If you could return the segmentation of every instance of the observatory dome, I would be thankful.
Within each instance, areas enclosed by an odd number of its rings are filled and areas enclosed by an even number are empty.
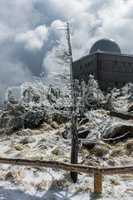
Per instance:
[[[107,39],[100,39],[102,40],[98,40],[97,43],[96,41],[90,50],[90,54],[94,53],[98,51],[106,52],[110,53],[114,53],[121,54],[121,50],[118,44],[115,42],[111,40]]]

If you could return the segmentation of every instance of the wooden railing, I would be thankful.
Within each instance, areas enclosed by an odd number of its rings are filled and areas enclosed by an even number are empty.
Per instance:
[[[18,159],[4,158],[0,158],[0,164],[7,164],[24,166],[39,167],[54,168],[63,170],[68,171],[90,174],[94,175],[94,192],[97,193],[102,193],[102,178],[104,175],[129,174],[133,174],[133,166],[119,167],[95,167],[82,165],[76,164],[71,164],[62,162],[54,161],[44,161],[36,160]]]

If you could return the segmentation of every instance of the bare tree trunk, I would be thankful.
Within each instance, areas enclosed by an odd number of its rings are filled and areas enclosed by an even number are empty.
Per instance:
[[[72,128],[71,126],[72,137],[71,152],[71,163],[73,164],[77,164],[78,162],[78,147],[79,149],[78,144],[78,140],[77,125],[77,118],[75,114],[74,115],[72,118]],[[78,182],[77,181],[77,177],[78,178],[77,172],[71,172],[71,177],[74,183]]]
[[[68,49],[70,61],[70,73],[71,89],[72,105],[72,110],[71,127],[72,140],[71,153],[71,163],[73,164],[77,164],[78,162],[78,142],[77,125],[77,119],[76,106],[76,102],[77,98],[76,100],[75,89],[75,79],[74,81],[72,71],[73,71],[72,67],[73,69],[73,65],[72,48],[71,43],[70,32],[69,23],[67,23],[67,35]],[[74,183],[76,183],[77,179],[77,172],[71,172],[71,177]]]

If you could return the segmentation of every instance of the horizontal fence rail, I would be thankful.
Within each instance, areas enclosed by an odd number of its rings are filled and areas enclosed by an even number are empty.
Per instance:
[[[4,158],[0,158],[0,164],[6,164],[24,166],[39,167],[43,167],[55,169],[59,169],[67,171],[71,171],[80,173],[93,174],[94,176],[94,192],[99,193],[103,192],[102,191],[102,179],[103,175],[107,175],[126,174],[133,174],[133,166],[115,167],[98,167],[88,166],[76,164],[72,164],[56,161],[44,161],[36,160],[20,159]]]
[[[20,159],[4,158],[0,158],[0,164],[4,164],[19,165],[35,167],[39,167],[54,168],[52,169],[56,168],[61,169],[66,171],[70,171],[82,173],[91,174],[97,173],[99,171],[104,175],[121,174],[129,173],[127,174],[133,174],[133,166],[117,167],[98,167],[89,166],[76,164],[71,164],[63,162],[53,161],[44,161],[36,160]]]

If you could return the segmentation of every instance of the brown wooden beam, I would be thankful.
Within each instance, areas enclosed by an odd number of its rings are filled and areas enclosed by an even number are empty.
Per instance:
[[[97,170],[100,170],[103,175],[121,174],[133,174],[133,166],[114,167],[95,167],[83,165],[75,164],[71,164],[63,162],[53,161],[45,161],[36,160],[20,159],[4,158],[0,158],[0,164],[6,164],[17,165],[24,166],[39,167],[54,168],[61,169],[67,171],[71,171],[81,173],[92,174],[97,173]]]
[[[101,170],[97,170],[97,171],[98,172],[94,173],[94,192],[97,194],[101,194],[102,192],[102,171]]]
[[[37,167],[41,167],[61,169],[67,171],[79,172],[80,173],[93,174],[97,168],[85,166],[77,164],[71,164],[62,162],[54,161],[46,161],[34,160],[20,159],[4,158],[0,158],[0,164],[8,164],[15,165],[26,166]]]
[[[60,169],[67,171],[83,173],[90,174],[94,174],[94,191],[97,195],[98,194],[102,193],[102,176],[105,175],[122,174],[133,174],[133,166],[121,167],[103,168],[105,167],[95,167],[82,165],[76,164],[71,164],[62,162],[54,161],[46,161],[34,160],[20,159],[4,158],[0,158],[0,164],[7,164],[24,166],[39,167],[53,168]]]

